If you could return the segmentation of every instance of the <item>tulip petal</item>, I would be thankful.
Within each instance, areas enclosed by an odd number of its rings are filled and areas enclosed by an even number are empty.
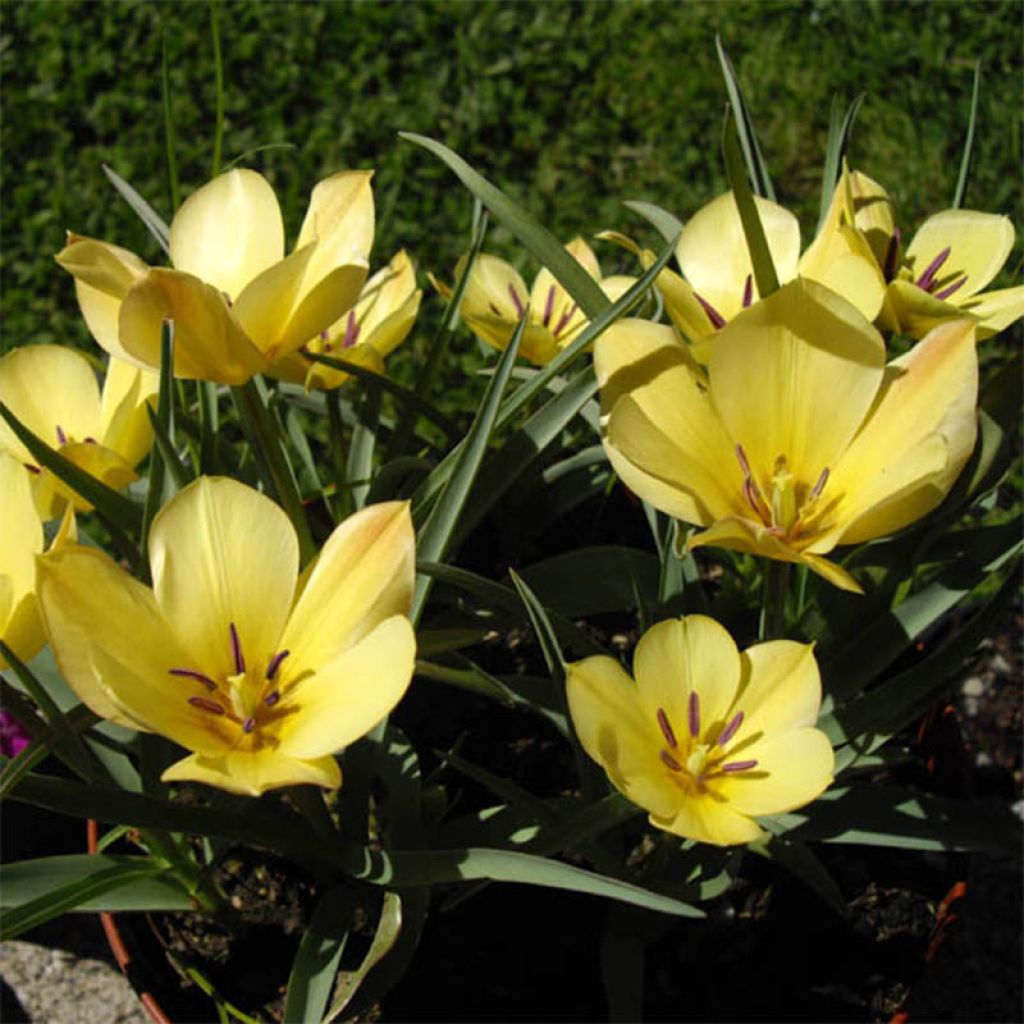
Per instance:
[[[28,474],[19,460],[4,452],[0,452],[0,534],[0,636],[22,661],[31,659],[43,645],[45,638],[36,595],[36,573],[35,556],[43,550],[43,530],[33,499]],[[7,664],[0,656],[0,669]]]
[[[337,267],[352,264],[367,264],[374,237],[375,215],[371,182],[373,171],[342,171],[323,179],[314,187],[296,246],[297,250],[315,241],[316,245],[300,294],[305,297]]]
[[[748,815],[766,815],[782,813],[803,806],[818,797],[833,781],[835,760],[831,745],[825,734],[814,728],[804,728],[766,737],[744,751],[744,756],[757,761],[755,769],[715,779],[717,791],[727,799],[729,807]]]
[[[706,616],[692,615],[662,622],[648,629],[639,641],[634,656],[634,675],[641,705],[647,717],[657,721],[658,710],[663,710],[680,740],[689,731],[691,694],[697,694],[695,723],[698,737],[716,736],[727,723],[727,713],[734,700],[740,681],[740,655],[729,633],[716,621]]]
[[[569,334],[587,319],[584,313],[579,310],[576,303],[547,267],[542,267],[535,279],[529,295],[532,318],[553,330],[561,324],[560,334]],[[564,247],[593,279],[600,282],[601,278],[600,267],[596,256],[591,248],[582,237],[577,237]]]
[[[221,292],[192,275],[170,270],[154,269],[129,291],[121,306],[119,330],[125,349],[135,361],[153,369],[159,369],[162,325],[166,319],[174,322],[174,373],[179,378],[210,380],[235,385],[243,383],[266,367],[265,360],[246,335],[229,309]]]
[[[518,321],[503,319],[496,316],[471,314],[464,311],[462,315],[465,323],[481,341],[501,351],[506,349],[518,325]],[[519,354],[535,365],[542,366],[551,361],[560,349],[552,331],[538,324],[527,324],[522,335],[519,348]]]
[[[992,291],[977,295],[964,302],[961,308],[962,312],[977,318],[979,322],[977,328],[977,337],[979,341],[998,333],[1019,319],[1024,315],[1024,285]]]
[[[258,796],[267,790],[292,785],[314,785],[330,789],[338,788],[342,782],[340,768],[332,756],[307,761],[289,757],[267,748],[256,750],[235,750],[228,753],[193,754],[173,764],[162,773],[161,780],[165,782],[190,781],[204,783],[222,790],[248,796]]]
[[[156,371],[142,370],[112,356],[108,363],[101,399],[101,418],[99,440],[104,446],[115,451],[131,466],[137,465],[149,451],[153,442],[153,433],[146,406],[155,408],[159,387],[159,375]]]
[[[749,251],[736,203],[731,191],[713,200],[697,212],[684,227],[677,244],[676,255],[683,274],[695,290],[727,321],[741,311],[747,278],[751,277],[753,297],[758,297]],[[800,247],[799,224],[794,215],[779,205],[760,197],[754,198],[779,281],[784,283],[795,277]]]
[[[613,784],[630,800],[653,814],[673,816],[683,800],[682,791],[670,780],[668,770],[657,754],[664,741],[655,720],[646,718],[642,712],[636,684],[615,660],[606,656],[594,656],[567,666],[566,692],[573,724],[580,742],[590,757],[604,768]]]
[[[269,657],[277,651],[295,592],[299,558],[298,543],[291,522],[279,506],[262,494],[229,478],[201,477],[181,491],[154,518],[148,543],[156,601],[163,615],[184,641],[198,669],[213,678],[224,678],[236,672],[229,626],[235,625],[243,656],[251,659]]]
[[[190,660],[158,608],[152,592],[96,549],[74,546],[49,554],[39,561],[40,598],[57,665],[72,689],[94,712],[117,723],[160,733],[193,750],[215,750],[229,743],[228,723],[222,718],[200,712],[188,704],[188,696],[200,691],[197,686],[170,674],[170,668],[190,665]]]
[[[952,302],[938,299],[907,279],[897,279],[889,282],[886,294],[886,302],[901,331],[915,338],[921,338],[934,328],[949,321],[961,318],[971,311],[963,309]]]
[[[682,277],[669,269],[665,269],[656,277],[655,284],[665,303],[665,309],[673,323],[687,341],[696,344],[713,335],[717,328],[710,318],[708,312],[699,302],[690,283]],[[705,347],[703,350],[705,363],[711,349]]]
[[[272,265],[250,280],[238,296],[233,306],[233,311],[240,325],[253,344],[266,356],[294,312],[304,274],[315,249],[312,243],[299,249],[284,259]]]
[[[62,267],[74,276],[78,304],[92,336],[105,351],[124,359],[130,359],[119,339],[119,319],[121,302],[130,288],[148,272],[148,266],[134,254],[127,250],[101,241],[69,234],[68,245],[54,258]]]
[[[950,248],[949,256],[934,278],[937,291],[966,274],[967,280],[956,292],[958,301],[978,293],[994,278],[1008,258],[1013,245],[1015,234],[1012,222],[1005,216],[969,210],[945,210],[928,218],[917,232],[906,252],[906,259],[916,279],[944,249]]]
[[[64,438],[82,440],[100,435],[100,393],[96,378],[87,360],[75,350],[54,345],[34,345],[14,349],[0,360],[0,399],[38,438],[56,448],[60,443],[56,428],[61,427]],[[0,447],[16,455],[25,462],[34,463],[32,456],[5,422],[0,422]]]
[[[354,306],[366,280],[367,266],[362,262],[335,267],[310,291],[302,297],[297,307],[277,337],[272,349],[268,354],[270,358],[286,354],[297,349],[327,329]]]
[[[885,268],[895,226],[891,203],[885,189],[879,183],[860,171],[850,171],[844,167],[834,190],[829,210],[822,231],[852,224],[865,237],[878,268]]]
[[[134,469],[119,453],[99,443],[77,442],[62,446],[61,455],[76,466],[114,490],[120,490],[137,480],[138,476]],[[53,497],[47,513],[49,519],[62,513],[65,501],[70,501],[78,511],[91,511],[92,505],[45,467],[40,476],[52,478]]]
[[[758,738],[810,727],[817,722],[820,709],[822,690],[819,670],[812,645],[786,640],[773,640],[753,645],[741,653],[742,680],[729,714],[742,710],[744,714],[742,726],[728,749],[730,758],[741,753],[746,757],[746,745]]]
[[[651,823],[657,827],[683,837],[719,846],[738,845],[755,841],[763,837],[764,833],[756,822],[732,809],[727,802],[718,802],[709,797],[697,799],[690,799],[680,803],[674,814],[662,817],[654,814],[650,816]]]
[[[289,650],[290,673],[317,672],[391,616],[408,614],[412,600],[415,570],[415,538],[407,502],[390,502],[371,505],[340,523],[327,541],[292,613],[280,648]]]
[[[795,480],[811,487],[825,468],[833,468],[863,422],[882,381],[886,350],[881,336],[847,301],[815,282],[798,279],[749,309],[719,332],[712,347],[709,370],[711,397],[733,440],[742,445],[763,494],[771,494],[771,476],[776,459],[784,455]]]
[[[175,268],[193,276],[236,299],[251,280],[282,259],[284,252],[284,226],[276,195],[262,174],[246,169],[234,169],[217,177],[194,192],[179,208],[170,225],[170,255]]]
[[[906,354],[890,363],[876,405],[859,434],[834,469],[828,489],[844,496],[836,513],[848,524],[842,532],[842,543],[855,543],[891,533],[916,520],[939,503],[951,487],[973,450],[977,431],[976,413],[978,374],[973,322],[962,319],[939,325]]]
[[[340,750],[362,737],[391,712],[402,698],[412,679],[416,650],[416,639],[412,625],[406,615],[396,615],[384,620],[360,640],[317,669],[313,675],[283,686],[279,708],[283,717],[278,732],[281,752],[305,759],[317,758]]]
[[[742,499],[742,473],[730,439],[709,398],[706,381],[684,345],[678,341],[672,328],[639,320],[619,320],[600,337],[595,347],[595,362],[603,410],[610,411],[604,441],[610,460],[626,485],[661,509],[686,521],[706,525],[721,516],[737,510]]]
[[[529,293],[521,276],[510,264],[503,260],[485,253],[478,253],[464,291],[461,310],[464,317],[494,317],[516,324],[527,304]],[[463,272],[466,262],[465,255],[457,262],[455,274],[457,280]],[[513,299],[514,294],[518,300]]]
[[[800,274],[829,288],[851,303],[869,321],[874,321],[881,310],[886,292],[886,284],[882,272],[866,239],[857,229],[844,225],[831,230],[825,229],[814,241],[800,260],[799,269]]]

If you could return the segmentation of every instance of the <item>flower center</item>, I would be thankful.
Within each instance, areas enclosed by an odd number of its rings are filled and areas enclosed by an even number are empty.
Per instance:
[[[170,668],[169,674],[200,685],[204,692],[187,697],[186,702],[205,715],[224,716],[238,725],[244,734],[251,734],[261,723],[273,716],[271,711],[280,701],[279,668],[289,654],[288,650],[279,651],[270,657],[262,673],[247,665],[236,626],[232,621],[229,625],[229,638],[233,663],[235,671],[226,675],[221,681],[200,671],[188,668]]]
[[[707,780],[727,774],[747,771],[757,766],[757,760],[727,761],[726,747],[736,736],[744,720],[744,711],[737,711],[711,743],[708,736],[701,738],[702,728],[699,697],[696,692],[691,692],[688,699],[687,716],[687,735],[680,741],[664,709],[658,708],[656,716],[658,725],[666,745],[660,750],[660,757],[674,781],[689,794],[705,792]]]
[[[951,253],[951,247],[947,246],[931,261],[915,282],[917,286],[941,300],[949,297],[966,283],[967,278],[966,274],[955,279],[950,283],[948,278],[945,282],[939,280],[938,273],[948,259]]]
[[[785,455],[779,454],[774,461],[769,494],[765,496],[754,475],[742,446],[736,445],[735,452],[744,475],[742,490],[746,502],[771,534],[790,542],[818,526],[823,515],[835,504],[836,498],[829,504],[823,506],[820,501],[831,472],[825,467],[812,487],[797,480],[790,469]]]

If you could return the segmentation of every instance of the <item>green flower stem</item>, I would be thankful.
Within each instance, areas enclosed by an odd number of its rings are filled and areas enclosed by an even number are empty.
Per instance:
[[[152,829],[139,829],[139,837],[149,851],[155,856],[166,863],[172,872],[187,889],[190,895],[202,910],[216,917],[224,917],[228,905],[205,876],[201,868],[173,835],[162,830]]]
[[[790,563],[772,560],[767,562],[764,575],[764,595],[760,621],[759,636],[761,640],[777,639],[783,637],[786,631],[785,605],[790,571]]]
[[[275,425],[254,377],[240,387],[234,388],[232,393],[265,475],[272,486],[276,496],[291,520],[298,534],[303,565],[307,563],[316,551],[295,477],[283,447],[283,440]]]

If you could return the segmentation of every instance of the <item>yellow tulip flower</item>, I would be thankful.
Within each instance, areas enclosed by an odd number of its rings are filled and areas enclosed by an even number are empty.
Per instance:
[[[25,426],[74,464],[116,490],[138,479],[134,467],[144,458],[153,443],[153,432],[145,406],[155,404],[159,380],[157,372],[142,370],[111,356],[101,394],[94,373],[85,357],[73,349],[50,345],[36,345],[15,349],[0,360],[0,398]],[[68,500],[81,512],[92,507],[48,470],[35,465],[34,458],[5,422],[0,421],[0,447],[22,461],[33,476],[33,491],[40,514],[45,520],[59,516]]]
[[[294,251],[285,257],[283,219],[271,185],[255,171],[238,169],[222,174],[193,193],[181,206],[170,224],[170,254],[174,269],[150,268],[130,252],[107,243],[72,234],[56,261],[74,276],[80,309],[96,341],[112,354],[143,367],[159,368],[161,325],[170,318],[175,326],[175,376],[239,385],[326,330],[354,305],[365,280],[375,224],[370,172],[340,172],[321,181],[313,191]]]
[[[912,239],[896,277],[889,282],[887,298],[900,330],[918,339],[938,324],[965,315],[977,319],[977,339],[983,340],[997,333],[1024,316],[1024,285],[986,292],[982,291],[1001,270],[1013,247],[1015,232],[1009,217],[970,210],[955,209],[941,212],[927,219]]]
[[[712,337],[726,324],[760,298],[738,209],[732,191],[722,194],[698,211],[683,228],[675,252],[683,276],[665,268],[655,281],[670,319],[690,345],[695,358],[706,364],[710,354]],[[836,190],[845,203],[836,203],[820,233],[801,257],[799,222],[789,210],[765,198],[753,197],[780,284],[791,280],[798,275],[831,287],[872,321],[882,307],[886,287],[859,221],[854,224],[853,201],[848,188]],[[608,232],[604,235],[638,255],[645,270],[654,263],[656,256],[619,233]]]
[[[690,539],[690,547],[710,544],[803,564],[845,590],[861,591],[851,574],[823,556],[837,546],[890,535],[929,512],[945,497],[973,450],[976,436],[977,362],[973,320],[945,322],[887,367],[883,337],[850,304],[824,286],[799,278],[737,316],[717,334],[705,373],[671,327],[628,318],[613,325],[595,344],[595,364],[601,392],[604,444],[612,465],[628,487],[662,511],[704,529]]]
[[[414,586],[414,536],[407,503],[373,504],[338,525],[306,578],[299,580],[299,544],[288,517],[271,499],[229,478],[200,478],[177,494],[154,519],[148,544],[154,588],[143,586],[98,549],[68,548],[39,565],[41,604],[59,670],[84,703],[102,717],[138,729],[159,733],[193,752],[164,771],[164,781],[196,781],[241,794],[257,795],[271,788],[305,783],[334,788],[342,781],[334,753],[362,736],[394,708],[411,682],[416,640],[408,616]]]
[[[754,645],[741,653],[726,630],[712,618],[697,615],[660,622],[642,635],[633,657],[634,681],[613,657],[595,656],[567,666],[567,699],[576,732],[587,754],[603,767],[614,786],[630,800],[647,811],[652,825],[684,837],[718,845],[746,844],[765,835],[753,817],[791,811],[815,799],[832,783],[834,754],[826,735],[815,728],[821,701],[821,683],[812,645],[780,640]]]
[[[43,552],[44,540],[43,526],[35,506],[29,480],[19,460],[5,452],[0,451],[0,528],[0,639],[23,661],[28,661],[36,655],[45,643],[45,633],[38,605],[35,557]],[[76,535],[73,512],[68,508],[50,550],[57,549]],[[6,667],[6,660],[0,655],[0,669]]]
[[[464,292],[460,312],[467,325],[480,340],[501,351],[506,348],[525,310],[529,307],[529,319],[520,343],[519,353],[535,365],[545,365],[590,322],[569,294],[546,267],[541,269],[529,291],[520,273],[504,260],[479,252]],[[606,295],[613,301],[621,297],[634,282],[634,278],[618,275],[602,278],[599,262],[589,245],[578,236],[564,247],[601,286]],[[431,277],[435,287],[444,298],[451,298],[452,288]],[[463,256],[455,268],[456,280],[461,276],[467,257]]]
[[[415,322],[423,292],[416,288],[415,271],[405,250],[400,250],[390,263],[367,281],[354,307],[330,328],[304,346],[302,351],[332,356],[364,367],[380,375],[385,375],[384,359],[405,340]],[[333,389],[346,382],[351,375],[323,364],[311,362],[299,353],[292,353],[269,368],[270,375],[305,385],[306,389]]]

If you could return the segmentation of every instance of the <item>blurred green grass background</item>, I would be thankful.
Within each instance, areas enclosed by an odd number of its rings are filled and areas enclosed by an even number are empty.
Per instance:
[[[713,42],[719,31],[745,89],[780,200],[799,214],[806,240],[815,225],[830,97],[868,93],[853,134],[850,162],[883,181],[893,195],[905,233],[951,201],[959,166],[975,59],[984,67],[974,169],[965,205],[1005,213],[1021,222],[1022,46],[1019,0],[950,3],[814,2],[262,3],[237,0],[218,4],[226,83],[224,162],[266,144],[292,144],[254,154],[246,163],[265,173],[278,189],[291,238],[297,232],[310,188],[318,178],[344,167],[374,167],[378,213],[376,266],[404,244],[423,270],[448,278],[468,235],[471,199],[438,161],[395,136],[402,128],[434,136],[455,149],[564,238],[614,228],[655,240],[621,200],[645,198],[685,217],[725,188],[718,143],[726,97]],[[215,100],[209,7],[203,3],[35,2],[0,4],[0,67],[3,107],[0,249],[4,344],[90,342],[75,305],[71,280],[51,261],[69,228],[127,246],[157,264],[161,253],[100,171],[109,163],[170,219],[161,94],[161,47],[166,40],[183,195],[204,182],[210,171]],[[450,401],[481,358],[467,338],[447,380]],[[494,229],[486,247],[526,263],[509,234]],[[607,265],[624,267],[622,254],[606,244],[598,249]],[[397,366],[400,376],[414,372],[409,347]],[[1019,266],[1019,243],[1009,266]]]

